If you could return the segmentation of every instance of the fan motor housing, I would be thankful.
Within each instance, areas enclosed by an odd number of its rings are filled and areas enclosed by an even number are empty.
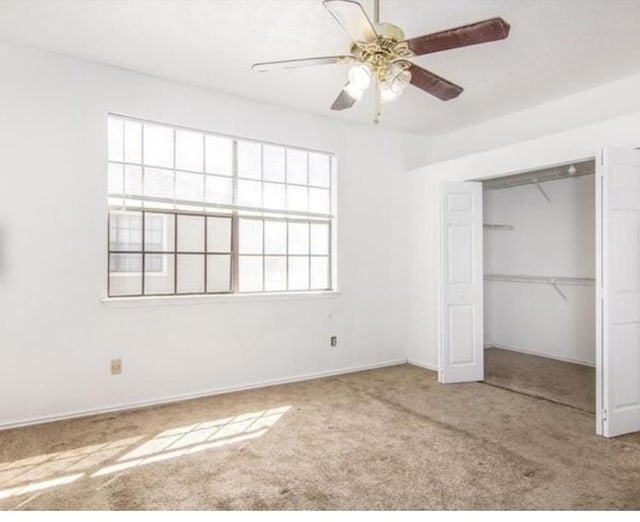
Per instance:
[[[395,41],[396,43],[404,40],[405,36],[403,30],[399,27],[395,25],[388,23],[379,23],[374,25],[376,32],[382,39],[386,39]]]
[[[395,25],[387,23],[379,23],[375,25],[375,30],[379,37],[377,40],[366,42],[353,42],[351,49],[351,53],[357,57],[360,61],[371,64],[376,70],[381,70],[390,63],[399,59],[408,58],[414,55],[404,40],[405,36],[403,30],[399,27]]]

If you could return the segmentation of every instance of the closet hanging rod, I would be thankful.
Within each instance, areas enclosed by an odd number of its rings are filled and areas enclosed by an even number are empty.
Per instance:
[[[575,178],[595,174],[595,169],[588,169],[590,170],[583,171],[579,170],[574,173],[570,173],[565,171],[546,174],[533,175],[530,177],[518,179],[504,180],[498,178],[494,180],[488,180],[483,182],[483,186],[484,190],[496,190],[532,184],[538,185],[545,182],[569,178]]]
[[[538,276],[526,275],[504,274],[484,274],[484,279],[492,281],[512,282],[529,283],[533,283],[555,285],[593,286],[595,285],[595,278],[582,278],[559,276]]]

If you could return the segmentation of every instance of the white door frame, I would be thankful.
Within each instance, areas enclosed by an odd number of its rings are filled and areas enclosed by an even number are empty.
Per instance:
[[[605,413],[603,398],[603,367],[604,347],[602,341],[603,304],[601,292],[602,286],[602,260],[603,262],[601,219],[596,219],[596,250],[595,254],[596,258],[596,318],[595,322],[596,334],[595,358],[596,364],[596,433],[602,435]],[[601,203],[602,189],[602,174],[600,162],[601,150],[598,150],[594,156],[583,158],[569,158],[561,163],[531,167],[520,171],[504,173],[476,178],[466,178],[462,182],[480,181],[509,176],[534,170],[566,165],[575,162],[580,162],[592,159],[596,165],[595,184],[596,182],[596,197],[594,203],[596,214],[603,212]],[[445,360],[445,348],[442,340],[443,334],[443,307],[442,296],[440,296],[440,323],[439,376]],[[441,254],[440,271],[441,278],[443,271]],[[441,237],[439,242],[441,251],[444,243]],[[442,235],[442,223],[438,228],[438,232]],[[443,285],[441,280],[440,291],[441,293]],[[439,214],[442,216],[442,207]],[[484,338],[481,342],[484,346]]]

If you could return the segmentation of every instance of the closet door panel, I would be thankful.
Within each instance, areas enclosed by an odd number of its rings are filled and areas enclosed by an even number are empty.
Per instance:
[[[601,212],[599,216],[600,248],[600,265],[598,286],[600,290],[599,313],[601,320],[599,327],[598,367],[600,378],[598,432],[606,436],[615,436],[640,430],[640,151],[631,149],[611,149],[604,150],[601,157],[600,184],[598,201]]]
[[[441,195],[441,232],[440,317],[440,352],[439,381],[448,383],[484,380],[483,349],[482,242],[482,188],[481,183],[443,183]]]

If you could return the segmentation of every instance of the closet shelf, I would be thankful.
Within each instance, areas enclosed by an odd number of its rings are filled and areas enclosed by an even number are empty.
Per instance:
[[[579,278],[559,276],[539,276],[523,275],[501,274],[484,274],[484,280],[522,283],[545,284],[549,285],[567,302],[567,297],[559,287],[560,285],[587,286],[595,286],[595,279],[591,278]]]
[[[595,174],[595,165],[592,159],[581,162],[538,170],[530,172],[486,180],[482,180],[484,190],[496,190],[532,184],[536,185],[538,189],[544,192],[540,185],[542,183],[568,178],[572,178]],[[548,200],[548,195],[544,194]]]
[[[512,230],[515,228],[511,225],[491,224],[483,224],[483,228],[491,230]]]
[[[538,276],[526,275],[504,274],[484,274],[484,280],[509,282],[532,283],[557,285],[595,286],[595,278],[582,278],[559,276]]]

